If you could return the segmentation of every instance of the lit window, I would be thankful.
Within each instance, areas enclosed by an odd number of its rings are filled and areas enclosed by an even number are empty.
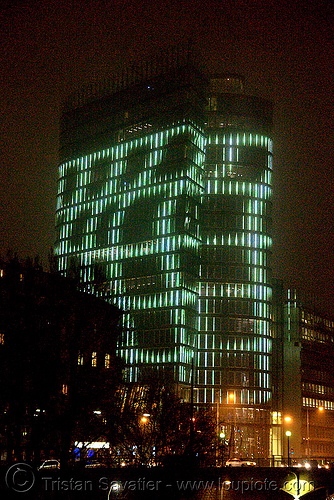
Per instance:
[[[63,384],[62,387],[62,394],[67,395],[68,393],[68,386],[65,384]]]
[[[92,367],[96,367],[97,365],[97,352],[93,352],[92,355]]]
[[[2,269],[0,269],[0,277],[1,279],[4,275],[4,270]]]
[[[110,367],[110,354],[105,354],[105,368],[109,369]]]
[[[83,359],[83,355],[79,350],[78,357],[78,365],[82,366],[83,365],[84,357]]]
[[[0,345],[3,345],[4,343],[4,333],[0,333]]]

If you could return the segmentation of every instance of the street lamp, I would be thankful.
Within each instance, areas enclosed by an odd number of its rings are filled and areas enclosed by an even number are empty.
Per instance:
[[[297,473],[293,471],[289,471],[289,475],[291,474],[295,476],[295,480],[289,480],[291,481],[285,480],[284,485],[281,489],[290,495],[296,500],[300,498],[299,492],[300,494],[301,487],[300,489],[299,472],[298,470]],[[306,481],[303,481],[302,484],[305,485]],[[287,478],[288,480],[288,475]]]
[[[286,431],[287,440],[287,444],[288,460],[288,467],[290,467],[290,441],[291,431]]]
[[[221,500],[224,500],[224,492],[226,488],[226,491],[229,491],[232,483],[230,480],[226,480],[222,483],[221,488]]]
[[[283,417],[283,423],[288,426],[292,423],[293,420],[291,416],[289,415],[287,415]],[[291,433],[290,431],[286,431],[286,433],[285,433],[288,438],[288,462],[289,464],[290,456],[289,441],[289,437],[290,435],[291,437]],[[290,432],[290,433],[288,436],[288,432]]]
[[[236,408],[234,404],[234,420],[232,428],[231,436],[230,440],[232,447],[232,451],[231,449],[229,455],[231,455],[231,450],[233,455],[235,455],[236,451]],[[228,404],[232,404],[235,403],[235,396],[234,392],[231,392],[227,394]]]
[[[141,423],[145,423],[144,424],[148,422],[148,418],[150,417],[150,414],[147,413],[143,414],[143,415],[141,419]]]

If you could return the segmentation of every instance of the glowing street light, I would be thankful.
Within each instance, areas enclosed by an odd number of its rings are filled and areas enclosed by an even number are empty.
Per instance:
[[[228,402],[233,403],[234,401],[234,393],[229,393],[228,396]]]
[[[225,490],[228,491],[230,490],[232,482],[230,480],[226,480],[222,483],[221,488],[221,500],[224,500],[224,494]]]
[[[298,500],[304,495],[313,491],[314,491],[314,485],[313,481],[308,481],[304,479],[300,480],[298,472],[289,471],[289,476],[291,473],[294,477],[289,480],[287,475],[285,482],[284,480],[284,485],[281,489],[285,492],[292,496],[294,500]]]
[[[145,423],[144,424],[148,422],[148,419],[151,415],[147,413],[144,413],[141,419],[141,423]]]

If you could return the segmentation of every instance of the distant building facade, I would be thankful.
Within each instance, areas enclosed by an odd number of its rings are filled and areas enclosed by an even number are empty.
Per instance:
[[[285,435],[286,431],[290,431],[291,458],[297,461],[301,458],[317,459],[321,462],[334,457],[334,446],[332,437],[334,430],[334,318],[320,311],[312,301],[306,300],[295,290],[290,289],[280,294],[283,300],[280,301],[281,310],[277,324],[277,333],[274,350],[276,355],[274,381],[276,388],[275,399],[278,410],[276,414],[276,436],[281,432],[281,449],[276,448],[283,457],[287,458],[287,439]]]

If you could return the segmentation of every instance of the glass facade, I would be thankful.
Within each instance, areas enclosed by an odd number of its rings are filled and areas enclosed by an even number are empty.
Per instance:
[[[243,429],[243,443],[237,453],[247,456],[265,456],[269,419],[269,413],[259,408],[270,408],[272,387],[271,372],[272,338],[271,311],[271,245],[272,169],[271,107],[268,102],[243,95],[243,81],[235,75],[212,79],[208,95],[206,133],[207,142],[204,166],[204,193],[202,199],[200,296],[199,305],[198,365],[199,369],[198,386],[198,401],[219,404],[221,419],[225,422],[234,421],[234,434]]]
[[[201,400],[214,401],[216,396],[211,387],[235,388],[235,399],[242,404],[259,404],[268,402],[270,398],[270,376],[271,334],[270,313],[271,288],[269,278],[271,239],[270,233],[271,217],[271,139],[264,135],[227,130],[221,131],[209,131],[205,168],[205,192],[202,205],[203,217],[202,233],[203,243],[202,247],[199,345],[201,373],[200,382],[203,386]],[[255,156],[259,164],[243,164],[249,152]],[[220,366],[226,366],[226,377],[221,380]],[[251,170],[261,166],[257,174]],[[219,398],[227,397],[222,393]]]
[[[203,171],[205,140],[203,124],[197,109],[201,96],[193,77],[183,72],[168,82],[167,97],[165,88],[159,90],[157,81],[141,87],[157,89],[154,95],[156,109],[144,120],[137,104],[129,107],[128,99],[124,99],[123,122],[115,126],[104,148],[66,160],[60,165],[57,208],[57,227],[58,239],[56,247],[60,269],[67,272],[74,268],[87,289],[103,295],[124,311],[122,335],[118,349],[126,364],[126,378],[130,383],[149,375],[152,368],[162,369],[165,376],[173,377],[179,387],[181,396],[189,400],[192,360],[196,357],[198,310],[198,278],[200,270],[200,202],[204,190]],[[147,108],[152,105],[152,96],[148,96]],[[187,88],[183,95],[180,89],[183,85]],[[132,90],[140,96],[139,89]],[[178,77],[182,82],[175,83]]]
[[[202,171],[204,144],[204,135],[195,125],[181,124],[161,131],[123,142],[119,145],[63,163],[60,168],[59,192],[57,212],[59,223],[59,240],[58,247],[60,269],[68,269],[72,257],[78,257],[82,280],[93,286],[97,271],[102,272],[108,282],[108,294],[120,308],[126,312],[120,352],[129,368],[129,381],[137,380],[139,366],[170,366],[179,372],[177,378],[181,383],[189,384],[189,367],[194,354],[196,332],[199,261],[199,202],[203,187]],[[97,170],[101,178],[96,179]]]
[[[125,361],[128,381],[136,381],[151,367],[159,367],[174,378],[184,399],[189,399],[192,359],[195,363],[196,403],[219,405],[220,412],[227,408],[226,421],[253,422],[254,428],[265,427],[271,396],[271,354],[272,350],[270,265],[271,245],[271,176],[272,172],[271,105],[266,101],[244,95],[240,77],[215,77],[208,86],[190,71],[171,77],[165,75],[142,83],[140,89],[128,87],[126,96],[115,93],[110,99],[113,105],[82,108],[82,113],[69,112],[62,130],[61,143],[63,160],[60,164],[56,222],[58,236],[56,246],[60,271],[76,269],[87,289],[104,295],[125,311],[122,337],[119,349]],[[232,412],[229,395],[233,394]]]

